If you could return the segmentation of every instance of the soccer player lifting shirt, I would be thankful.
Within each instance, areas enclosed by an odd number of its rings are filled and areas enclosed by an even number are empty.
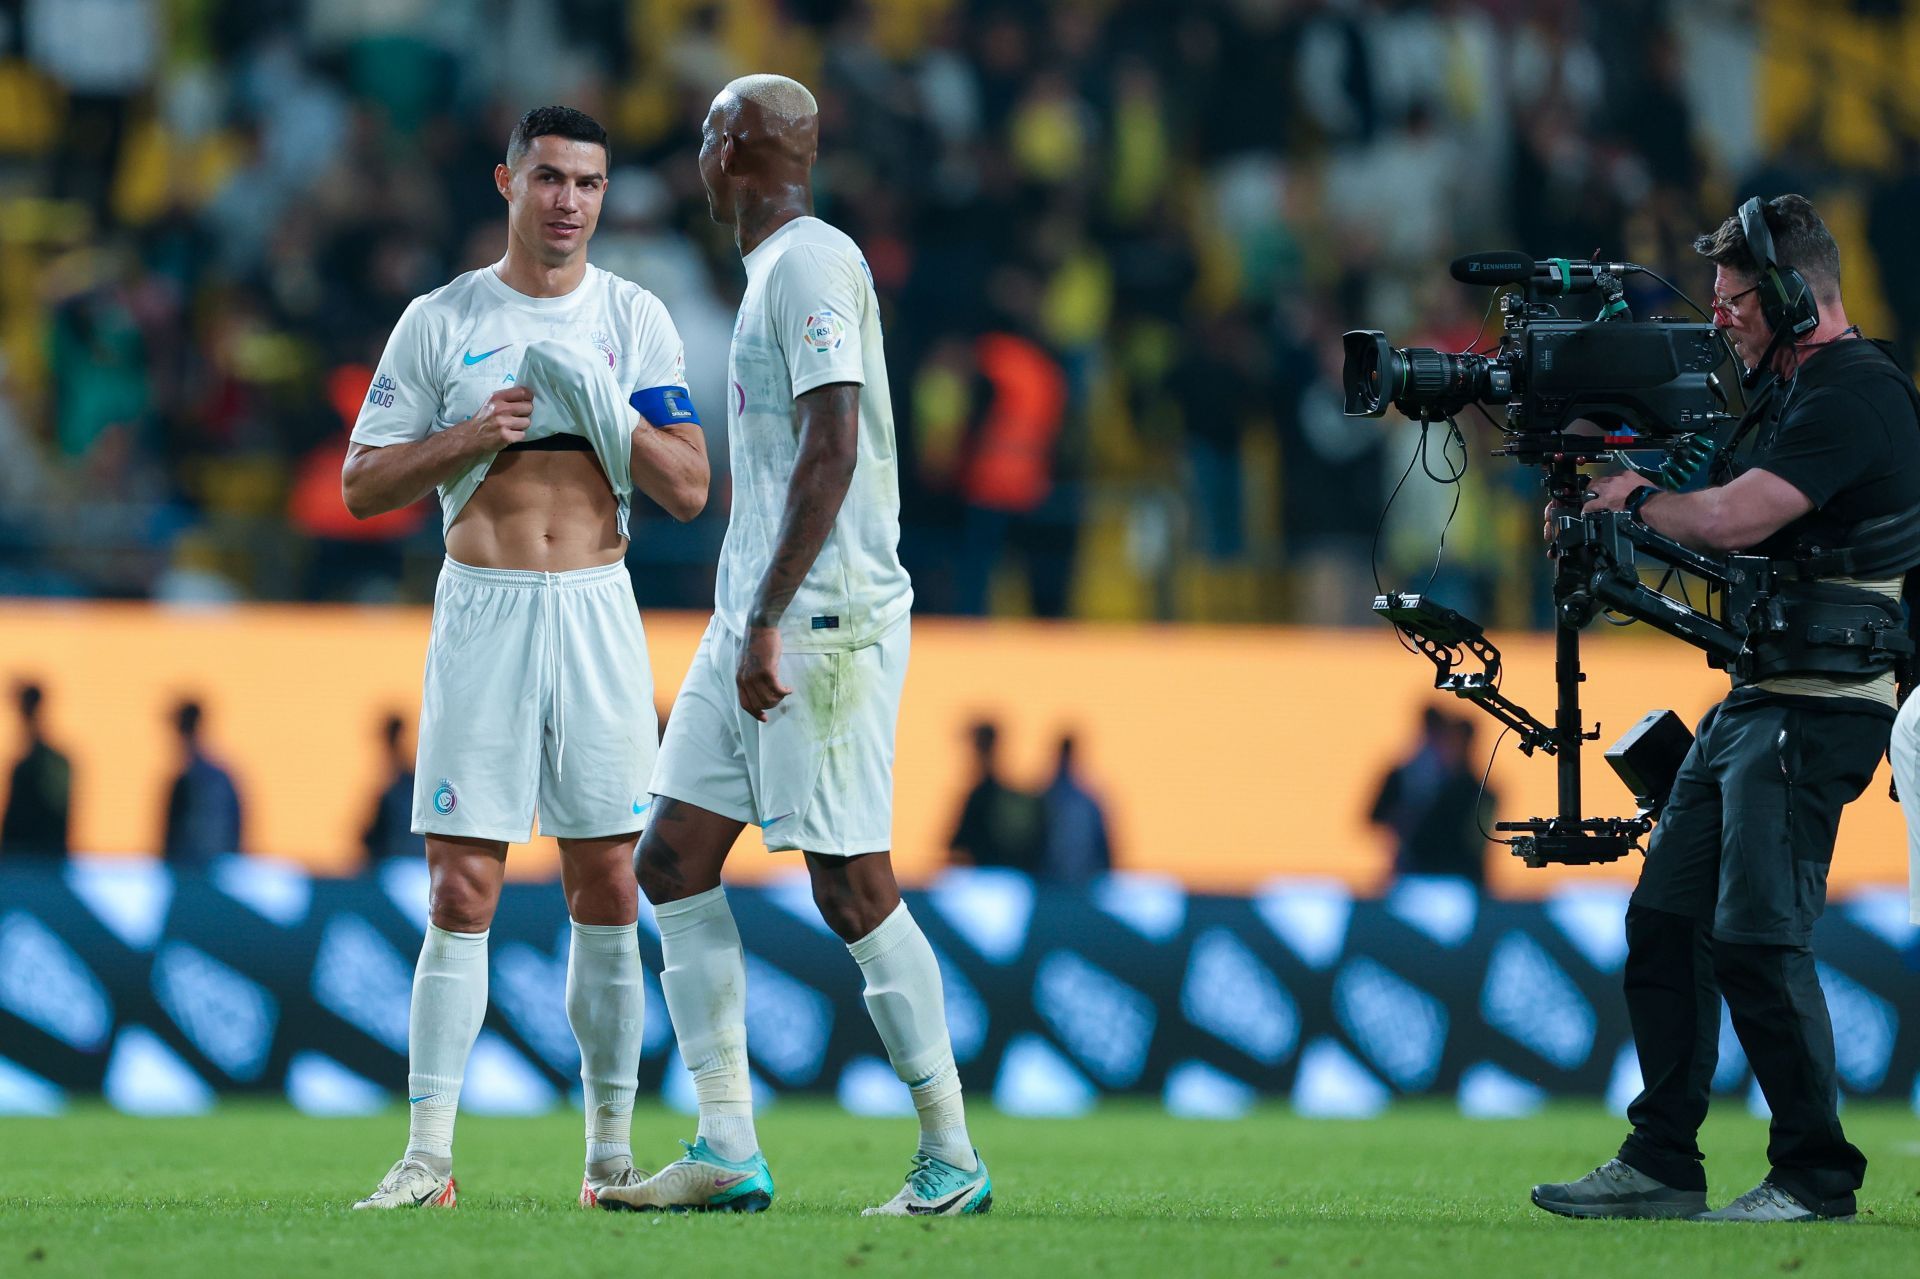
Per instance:
[[[755,74],[730,83],[714,101],[704,125],[699,164],[715,220],[733,226],[748,277],[730,353],[729,439],[734,501],[717,577],[716,609],[671,714],[651,789],[655,796],[635,870],[655,913],[663,951],[662,991],[698,1098],[699,1130],[685,1157],[639,1185],[608,1188],[602,1207],[757,1210],[770,1204],[775,1188],[754,1134],[746,1047],[744,952],[719,879],[723,862],[746,823],[760,824],[768,851],[801,850],[823,918],[845,942],[865,977],[865,1000],[897,1074],[909,1085],[920,1118],[921,1140],[904,1187],[869,1214],[966,1215],[991,1207],[991,1182],[968,1138],[935,954],[901,899],[890,862],[893,738],[908,654],[911,587],[897,556],[899,497],[895,444],[876,295],[861,251],[847,235],[809,215],[818,108],[805,87],[782,77]]]
[[[509,210],[506,257],[413,301],[393,331],[355,428],[342,479],[347,508],[362,519],[439,491],[448,553],[436,591],[420,728],[412,829],[425,835],[431,882],[430,920],[415,974],[409,1024],[410,1133],[406,1152],[358,1208],[453,1205],[452,1130],[464,1069],[487,1005],[487,938],[503,878],[506,844],[530,839],[535,815],[560,844],[563,887],[572,924],[566,1006],[581,1051],[588,1145],[580,1201],[590,1207],[604,1188],[639,1182],[629,1147],[644,995],[635,931],[638,903],[630,865],[658,737],[645,640],[624,559],[631,494],[636,487],[682,521],[703,509],[710,477],[702,433],[684,389],[684,348],[664,307],[652,294],[585,261],[607,181],[606,132],[579,111],[553,106],[529,112],[515,128],[494,181]]]

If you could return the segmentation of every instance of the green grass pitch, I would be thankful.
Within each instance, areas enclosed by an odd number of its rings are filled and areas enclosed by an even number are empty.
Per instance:
[[[985,1219],[863,1221],[858,1208],[889,1196],[907,1165],[912,1121],[852,1119],[828,1104],[783,1100],[759,1124],[780,1191],[772,1211],[757,1217],[669,1217],[576,1209],[581,1121],[571,1112],[535,1119],[461,1118],[458,1146],[459,1207],[451,1212],[351,1214],[345,1205],[371,1187],[399,1148],[404,1116],[317,1121],[272,1104],[229,1104],[207,1118],[142,1121],[87,1107],[59,1119],[0,1119],[0,1276],[210,1276],[511,1275],[519,1279],[685,1273],[754,1275],[879,1274],[1020,1276],[1322,1274],[1586,1277],[1828,1275],[1850,1279],[1920,1275],[1920,1118],[1897,1106],[1850,1105],[1847,1125],[1873,1162],[1858,1224],[1760,1227],[1565,1221],[1537,1212],[1525,1200],[1532,1181],[1577,1176],[1613,1151],[1623,1124],[1590,1106],[1558,1106],[1530,1120],[1469,1122],[1442,1106],[1406,1105],[1372,1122],[1308,1121],[1273,1107],[1234,1122],[1179,1121],[1148,1105],[1109,1105],[1086,1119],[1030,1121],[979,1111],[973,1131],[995,1174],[995,1209]],[[1715,1206],[1749,1187],[1764,1170],[1765,1126],[1724,1101],[1705,1134]],[[668,1159],[690,1121],[651,1107],[635,1117],[641,1161]]]

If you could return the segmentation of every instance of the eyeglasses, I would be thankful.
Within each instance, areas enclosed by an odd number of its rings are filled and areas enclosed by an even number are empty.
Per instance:
[[[1761,286],[1756,285],[1725,298],[1716,294],[1712,295],[1710,307],[1712,312],[1717,315],[1724,315],[1730,320],[1735,316],[1735,304],[1747,295],[1757,292]]]

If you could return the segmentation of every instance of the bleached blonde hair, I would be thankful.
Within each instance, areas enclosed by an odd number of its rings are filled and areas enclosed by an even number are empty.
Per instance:
[[[743,76],[727,83],[722,94],[731,94],[744,102],[753,102],[767,115],[787,122],[818,115],[818,105],[814,96],[802,83],[784,76],[762,73]]]

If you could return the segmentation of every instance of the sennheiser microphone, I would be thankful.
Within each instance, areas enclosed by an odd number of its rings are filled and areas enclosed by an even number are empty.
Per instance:
[[[1507,251],[1495,251],[1467,255],[1454,259],[1450,267],[1450,273],[1455,280],[1463,283],[1495,285],[1520,282],[1531,279],[1535,269],[1535,260],[1523,253]]]
[[[1633,264],[1561,259],[1538,261],[1518,251],[1495,251],[1467,255],[1454,259],[1450,267],[1452,278],[1463,283],[1492,286],[1513,283],[1528,283],[1544,294],[1571,293],[1589,291],[1596,287],[1596,275],[1603,274],[1615,276],[1642,271],[1643,267]]]

